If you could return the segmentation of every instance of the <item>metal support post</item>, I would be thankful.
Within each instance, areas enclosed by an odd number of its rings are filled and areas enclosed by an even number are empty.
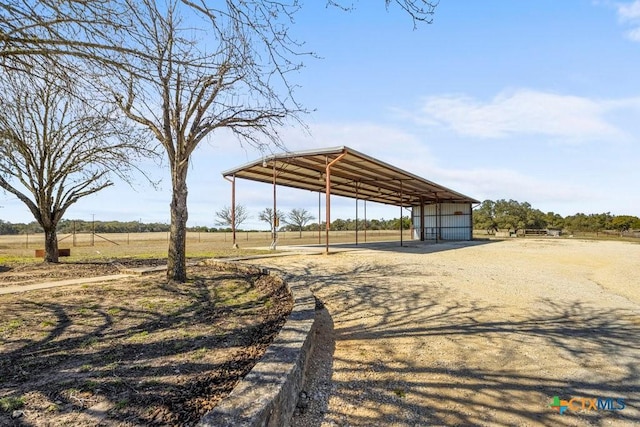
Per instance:
[[[358,199],[359,193],[358,195],[359,186],[357,182],[356,185],[356,199],[355,197],[356,202],[355,221],[355,241],[356,247],[358,244]]]
[[[237,250],[238,246],[236,240],[236,225],[235,210],[236,206],[235,195],[235,174],[230,178],[224,175],[224,178],[231,183],[231,190],[232,188],[231,195],[231,218],[232,240],[232,247]],[[226,238],[226,233],[225,236]]]
[[[402,221],[403,215],[403,183],[401,179],[400,181],[400,246],[403,246],[403,219]]]
[[[331,167],[343,158],[346,154],[348,153],[344,152],[331,162],[328,162],[328,156],[326,159],[327,162],[326,167],[325,181],[326,193],[326,204],[325,208],[326,212],[326,234],[325,253],[328,254],[329,252],[329,235],[331,219],[330,210],[331,183],[330,175],[331,173]]]
[[[277,245],[277,228],[278,224],[277,209],[277,204],[276,199],[277,201],[276,184],[276,162],[274,157],[273,170],[273,211],[272,226],[273,224],[272,231],[272,241],[270,249],[275,250]]]

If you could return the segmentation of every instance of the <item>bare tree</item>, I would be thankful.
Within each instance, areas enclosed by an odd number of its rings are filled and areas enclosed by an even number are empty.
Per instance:
[[[291,119],[298,121],[303,110],[294,98],[289,74],[301,67],[301,44],[290,38],[288,30],[301,6],[298,0],[257,0],[208,2],[204,0],[168,0],[162,3],[151,0],[107,0],[100,2],[77,0],[9,0],[0,4],[0,67],[24,69],[22,60],[27,57],[69,58],[69,70],[87,65],[95,69],[123,112],[154,135],[166,151],[172,179],[171,224],[167,278],[182,282],[186,280],[187,172],[191,155],[200,142],[218,129],[229,129],[241,140],[262,149],[271,144],[280,145],[278,129]],[[414,21],[430,15],[429,2],[422,0],[392,0],[412,15]],[[385,0],[387,7],[393,1]]]
[[[141,30],[136,40],[142,45],[137,49],[156,53],[157,57],[150,61],[135,58],[133,70],[145,69],[150,80],[137,78],[135,72],[120,72],[120,86],[113,89],[118,105],[128,117],[148,129],[165,149],[170,169],[172,186],[171,217],[171,235],[168,257],[168,279],[180,282],[186,281],[186,263],[185,254],[187,210],[187,173],[191,155],[200,143],[219,129],[231,130],[239,139],[263,150],[267,144],[280,145],[277,129],[285,124],[288,119],[297,119],[302,110],[295,102],[285,75],[300,66],[290,60],[292,46],[285,26],[297,8],[297,3],[252,1],[244,2],[227,1],[220,4],[227,8],[215,10],[207,8],[206,3],[169,1],[166,8],[159,9],[154,0],[143,0],[134,25]],[[182,23],[181,13],[186,13],[182,6],[185,2],[191,6],[188,25]],[[195,38],[198,30],[206,34],[207,45]]]
[[[302,236],[302,230],[305,225],[316,218],[306,210],[301,208],[295,208],[291,210],[287,216],[287,223],[291,225],[298,227],[299,233],[299,238],[303,237]]]
[[[68,208],[79,200],[114,184],[109,176],[116,175],[125,180],[129,180],[133,161],[152,152],[146,145],[146,140],[141,132],[135,131],[128,122],[106,107],[82,101],[72,83],[49,75],[43,70],[36,74],[49,77],[45,79],[20,73],[0,73],[0,89],[4,95],[0,98],[0,187],[14,195],[26,205],[45,232],[45,262],[58,262],[58,249],[56,231],[58,223]]]
[[[231,207],[226,206],[219,210],[215,212],[216,219],[215,224],[222,226],[227,226],[237,230],[241,224],[247,220],[250,216],[246,208],[242,205],[235,205],[235,219],[232,213]]]
[[[269,224],[269,228],[273,231],[274,227],[274,223],[273,208],[266,208],[259,213],[258,219]],[[282,219],[285,218],[285,213],[280,210],[276,210],[276,218]]]
[[[131,23],[131,14],[136,11],[136,0],[115,0],[97,1],[75,0],[6,0],[0,3],[0,58],[10,58],[17,59],[33,56],[44,56],[53,57],[74,56],[87,59],[92,59],[108,57],[110,52],[127,52],[142,56],[153,55],[153,53],[134,49],[125,42]],[[425,0],[385,0],[386,7],[395,4],[407,13],[416,22],[431,23],[439,1]],[[262,1],[246,1],[259,12],[258,8],[272,3],[278,6],[295,5],[296,1],[286,2]],[[181,2],[194,9],[206,9],[206,1],[184,0]],[[327,4],[344,9],[352,9],[352,5],[346,6],[344,0],[327,0]],[[255,18],[269,18],[259,14]],[[254,16],[246,15],[245,20]],[[224,10],[219,10],[221,16]]]
[[[54,65],[53,70],[59,74],[75,73],[78,68],[86,70],[88,64],[118,68],[120,64],[117,59],[117,55],[125,54],[148,58],[153,53],[135,50],[127,41],[129,34],[130,17],[135,8],[136,0],[116,0],[96,1],[74,0],[61,1],[57,0],[6,0],[0,3],[0,65],[6,69],[33,72],[31,65],[32,58],[45,58]]]

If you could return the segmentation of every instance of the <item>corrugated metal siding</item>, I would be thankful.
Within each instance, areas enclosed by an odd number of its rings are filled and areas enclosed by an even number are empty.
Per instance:
[[[472,221],[471,204],[451,203],[443,203],[439,205],[440,211],[438,215],[436,204],[425,205],[425,240],[437,240],[439,230],[441,240],[472,240]],[[414,229],[414,239],[420,239],[420,231],[422,226],[420,223],[420,206],[414,206],[412,209],[412,217]]]

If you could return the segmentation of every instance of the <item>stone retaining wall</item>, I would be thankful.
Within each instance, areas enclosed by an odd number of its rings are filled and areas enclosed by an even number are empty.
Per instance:
[[[204,427],[239,426],[243,427],[266,426],[288,426],[296,405],[304,380],[308,359],[312,352],[315,326],[315,300],[304,281],[294,281],[289,277],[282,278],[291,291],[294,302],[292,311],[283,327],[270,346],[261,360],[257,363],[246,377],[238,383],[229,396],[224,399],[211,411],[204,416],[198,425]],[[250,274],[276,274],[266,269],[235,263],[226,263],[210,259],[206,265],[225,267]]]

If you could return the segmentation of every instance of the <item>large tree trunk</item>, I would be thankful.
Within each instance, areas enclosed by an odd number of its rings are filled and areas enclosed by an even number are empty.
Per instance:
[[[183,167],[173,171],[173,182],[172,201],[170,206],[171,218],[170,238],[168,254],[167,276],[168,280],[184,283],[187,279],[186,268],[186,225],[188,217],[187,202],[187,197],[188,193],[186,179],[188,169],[186,165]]]
[[[44,262],[54,263],[58,263],[59,259],[58,248],[57,234],[55,226],[48,226],[44,228],[45,236],[45,253]]]

